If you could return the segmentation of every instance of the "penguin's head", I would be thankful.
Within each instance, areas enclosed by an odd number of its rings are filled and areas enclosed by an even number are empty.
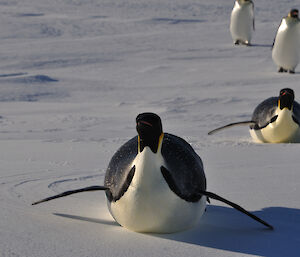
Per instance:
[[[281,110],[285,108],[292,110],[294,99],[294,91],[292,89],[288,88],[283,88],[285,89],[280,90],[280,92],[278,100],[278,106],[280,109]]]
[[[299,12],[298,9],[293,9],[289,12],[288,17],[294,18],[297,18],[298,19]]]
[[[163,134],[162,127],[161,119],[160,118],[157,114],[154,113],[150,113],[146,112],[148,113],[143,113],[139,114],[136,118],[136,128],[138,133],[139,139],[139,151],[142,152],[144,148],[144,147],[148,146],[151,150],[153,153],[157,153],[158,147]]]

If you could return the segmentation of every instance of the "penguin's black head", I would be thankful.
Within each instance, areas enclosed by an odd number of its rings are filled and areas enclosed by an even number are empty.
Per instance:
[[[160,137],[162,134],[162,125],[160,117],[156,114],[152,113],[142,113],[137,116],[136,121],[136,127],[139,137],[140,151],[143,151],[144,147],[149,146],[153,153],[156,153],[158,149],[159,141]]]
[[[292,9],[289,14],[290,17],[294,18],[298,18],[299,13],[298,9]]]
[[[292,89],[288,88],[285,88],[281,90],[280,91],[278,102],[278,105],[281,110],[284,108],[289,108],[287,109],[291,110],[293,105],[294,99],[294,91]]]

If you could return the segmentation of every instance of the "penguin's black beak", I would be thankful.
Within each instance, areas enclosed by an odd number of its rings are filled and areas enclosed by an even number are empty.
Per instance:
[[[139,146],[140,152],[143,151],[144,147],[149,146],[153,153],[157,153],[159,143],[159,139],[162,133],[162,127],[161,120],[159,116],[153,113],[142,113],[137,116],[136,121],[136,129],[138,133],[139,137]]]
[[[141,120],[142,121],[138,121],[137,124],[138,127],[144,126],[148,127],[146,126],[153,127],[153,125],[149,122]]]
[[[280,92],[279,98],[278,101],[278,105],[281,110],[285,108],[289,108],[287,109],[292,110],[292,108],[294,100],[294,93],[292,89],[282,89]]]
[[[153,125],[149,122],[142,120],[138,120],[136,124],[136,129],[141,139],[150,139],[154,133],[155,131]]]
[[[294,18],[298,18],[299,13],[298,10],[294,9],[296,10],[292,10],[290,13],[290,16]]]

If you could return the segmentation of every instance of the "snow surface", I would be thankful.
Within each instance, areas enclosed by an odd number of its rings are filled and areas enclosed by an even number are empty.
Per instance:
[[[232,128],[213,136],[206,135],[208,131],[226,123],[249,119],[255,106],[267,97],[278,95],[280,88],[289,87],[295,89],[296,99],[300,100],[299,71],[295,75],[278,74],[272,61],[270,47],[281,19],[293,7],[299,7],[299,2],[291,0],[266,0],[255,3],[256,30],[253,39],[254,47],[233,47],[229,31],[229,22],[233,1],[215,0],[205,1],[171,0],[0,0],[0,205],[0,257],[112,256],[299,256],[300,242],[300,164],[298,144],[256,144],[252,142],[247,127]],[[144,111],[156,112],[161,116],[165,131],[183,137],[193,146],[204,162],[209,190],[240,204],[273,225],[275,230],[271,231],[222,203],[213,201],[196,228],[184,232],[164,235],[135,233],[118,226],[108,212],[104,192],[83,193],[31,207],[32,202],[63,191],[93,185],[102,185],[106,167],[112,155],[122,144],[135,135],[135,116]]]

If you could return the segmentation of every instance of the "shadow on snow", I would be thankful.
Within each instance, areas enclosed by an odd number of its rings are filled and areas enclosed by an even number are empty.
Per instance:
[[[287,208],[283,207],[272,207],[266,208],[260,211],[251,212],[265,220],[275,227],[273,231],[265,228],[261,225],[229,207],[209,205],[198,226],[195,228],[182,232],[170,234],[158,234],[146,233],[145,235],[157,237],[168,240],[172,240],[180,242],[234,252],[263,256],[285,256],[294,257],[299,256],[300,228],[300,209]],[[107,225],[120,226],[116,222],[109,220],[91,218],[59,213],[54,213],[56,216]]]
[[[67,214],[59,213],[52,213],[55,215],[61,217],[77,220],[90,222],[95,223],[103,224],[106,225],[119,226],[119,224],[117,222],[103,219],[99,219],[86,217],[79,216]]]
[[[233,209],[228,207],[209,205],[206,212],[202,218],[200,223],[196,228],[180,233],[163,235],[155,234],[155,236],[167,239],[219,249],[235,252],[264,256],[290,256],[299,256],[300,228],[300,209],[287,208],[281,207],[272,207],[266,208],[260,211],[251,212],[265,220],[274,226],[274,230],[269,230]]]

